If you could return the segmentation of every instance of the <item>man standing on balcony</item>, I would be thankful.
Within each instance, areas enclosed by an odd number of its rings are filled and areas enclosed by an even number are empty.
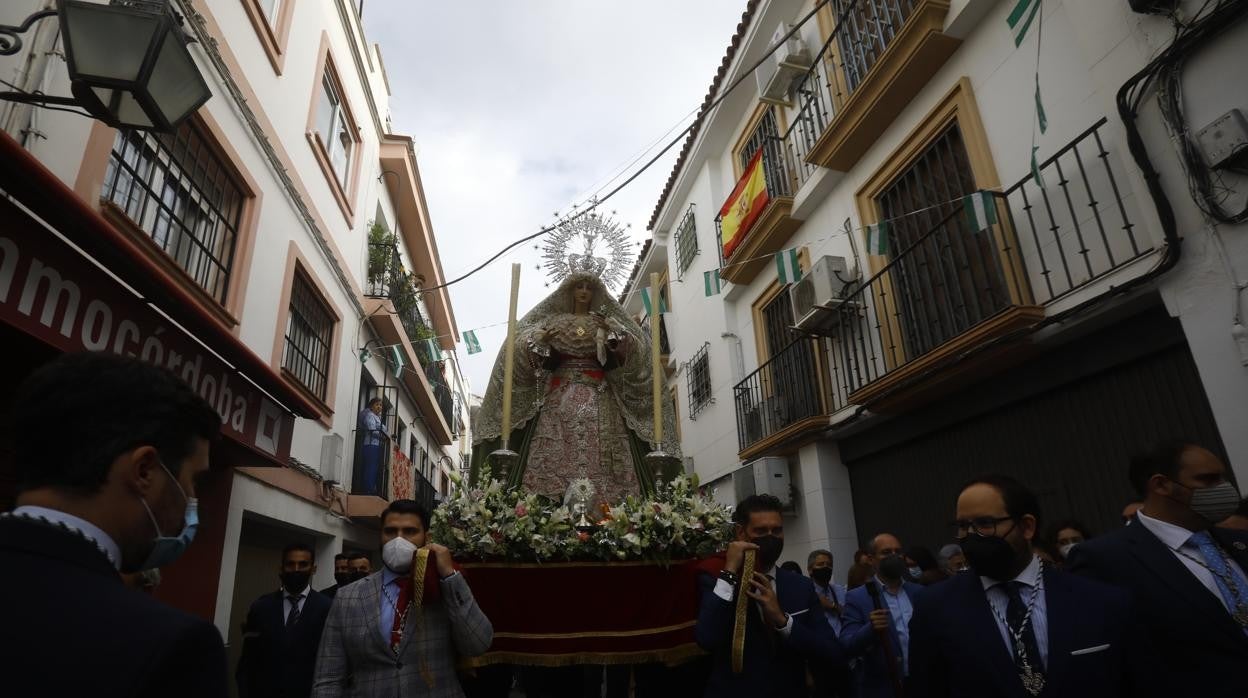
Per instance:
[[[390,437],[381,416],[384,408],[382,398],[374,397],[368,403],[367,407],[360,412],[358,428],[361,436],[361,446],[360,453],[362,462],[363,492],[370,494],[381,494],[381,467],[384,451],[388,446]]]

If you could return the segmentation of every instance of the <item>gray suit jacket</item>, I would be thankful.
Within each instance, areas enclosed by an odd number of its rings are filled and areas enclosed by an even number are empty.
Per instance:
[[[493,641],[493,627],[475,601],[464,577],[458,574],[441,582],[441,599],[424,607],[419,619],[414,611],[406,618],[404,638],[396,657],[381,633],[380,614],[382,574],[380,570],[361,581],[339,588],[324,628],[318,655],[312,698],[396,698],[415,695],[459,698],[465,696],[455,674],[456,656],[475,656],[484,653]]]

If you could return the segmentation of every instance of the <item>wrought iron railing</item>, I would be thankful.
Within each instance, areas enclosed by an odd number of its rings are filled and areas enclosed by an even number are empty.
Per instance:
[[[426,376],[433,390],[435,401],[448,427],[454,429],[456,424],[454,410],[454,400],[453,395],[443,375],[441,363],[431,362],[425,366]]]
[[[436,489],[429,479],[419,472],[414,472],[414,485],[412,498],[426,509],[424,510],[432,512],[435,507],[437,502],[436,493]]]
[[[792,196],[796,190],[796,180],[788,166],[780,138],[769,137],[762,140],[763,155],[759,164],[763,169],[767,192],[771,198]],[[721,266],[728,261],[723,252],[722,225],[722,215],[717,215],[715,219],[716,243]],[[747,236],[755,234],[752,228],[743,233]]]
[[[893,255],[871,278],[851,287],[832,305],[828,336],[798,339],[734,387],[739,441],[741,450],[808,417],[833,413],[851,404],[850,395],[1016,305],[1050,306],[1152,253],[1152,243],[1139,229],[1137,203],[1102,119],[1039,165],[1043,189],[1030,174],[1001,193],[991,193],[989,200],[996,222],[981,229],[970,222],[962,207],[954,207],[935,226]],[[822,357],[819,363],[793,357],[805,353]]]
[[[389,500],[390,482],[391,440],[383,430],[360,429],[356,430],[355,454],[351,487],[351,494],[376,496]]]
[[[403,269],[401,257],[396,243],[387,241],[383,242],[371,241],[368,245],[368,266],[364,291],[364,295],[369,298],[388,298],[393,299],[400,290],[401,285],[407,283],[407,275]]]

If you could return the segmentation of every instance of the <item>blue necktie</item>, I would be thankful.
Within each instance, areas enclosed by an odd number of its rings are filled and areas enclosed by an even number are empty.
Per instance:
[[[1207,531],[1201,531],[1192,534],[1188,541],[1197,546],[1213,576],[1217,589],[1233,615],[1241,609],[1248,609],[1248,582],[1233,570]],[[1234,583],[1234,590],[1227,583],[1228,579]],[[1244,631],[1248,632],[1247,626]]]

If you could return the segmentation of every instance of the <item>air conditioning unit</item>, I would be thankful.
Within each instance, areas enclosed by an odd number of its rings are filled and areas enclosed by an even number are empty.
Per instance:
[[[789,295],[796,327],[807,332],[818,333],[837,325],[847,301],[842,298],[842,293],[849,278],[846,260],[842,257],[825,255],[815,262],[808,273],[790,288]]]
[[[790,485],[789,466],[788,459],[781,457],[764,457],[751,462],[746,468],[752,471],[755,494],[769,494],[778,498],[786,509],[792,506],[792,493]]]
[[[323,436],[320,455],[320,472],[325,480],[338,484],[342,482],[343,475],[342,470],[342,456],[344,440],[341,435],[334,433]]]
[[[755,73],[760,100],[767,103],[787,105],[789,101],[789,93],[794,80],[807,71],[813,63],[810,51],[798,31],[785,41],[781,39],[793,28],[790,24],[782,23],[773,35],[769,46],[780,45],[758,68]]]
[[[754,471],[750,466],[747,466],[736,469],[732,474],[732,483],[735,500],[733,505],[756,493]]]

